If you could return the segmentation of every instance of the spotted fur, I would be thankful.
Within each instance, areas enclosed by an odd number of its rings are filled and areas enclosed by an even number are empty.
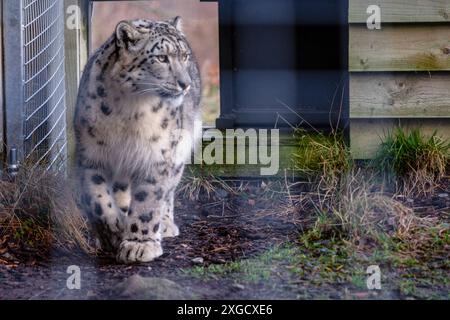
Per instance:
[[[122,21],[118,24],[114,33],[90,58],[84,71],[79,90],[75,115],[76,151],[80,182],[81,205],[90,219],[104,250],[114,252],[118,260],[125,263],[150,261],[162,254],[161,241],[163,237],[177,236],[179,232],[173,217],[174,191],[180,180],[185,162],[191,151],[195,134],[194,122],[200,118],[200,77],[197,63],[180,25],[181,21],[179,17],[169,21],[158,22],[145,20]]]

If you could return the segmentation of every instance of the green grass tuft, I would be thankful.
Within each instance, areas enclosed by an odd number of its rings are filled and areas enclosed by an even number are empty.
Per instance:
[[[445,175],[449,163],[450,153],[450,142],[438,137],[436,132],[427,138],[417,129],[411,130],[408,134],[404,129],[398,128],[393,133],[389,133],[385,138],[374,160],[374,165],[384,176],[389,183],[395,183],[399,192],[420,195],[427,195],[433,192]]]

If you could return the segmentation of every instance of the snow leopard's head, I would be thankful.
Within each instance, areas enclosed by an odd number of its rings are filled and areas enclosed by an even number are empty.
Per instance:
[[[133,87],[135,92],[141,94],[157,94],[164,97],[179,97],[188,93],[192,82],[190,71],[195,63],[192,51],[182,31],[180,16],[168,21],[151,21],[142,19],[119,22],[115,30],[116,44],[119,49],[120,63],[122,67],[119,75],[127,86]]]

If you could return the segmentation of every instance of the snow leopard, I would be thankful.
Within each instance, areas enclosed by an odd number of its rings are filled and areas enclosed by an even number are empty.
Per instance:
[[[164,237],[176,237],[180,232],[174,221],[174,194],[199,131],[201,91],[201,81],[198,63],[182,29],[182,22],[180,16],[166,21],[153,21],[142,19],[122,21],[118,23],[113,34],[88,60],[80,82],[74,120],[77,172],[80,206],[87,216],[103,251],[112,254],[121,263],[139,263],[152,261],[163,254],[161,242]]]

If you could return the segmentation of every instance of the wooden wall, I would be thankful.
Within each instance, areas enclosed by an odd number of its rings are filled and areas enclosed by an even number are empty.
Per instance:
[[[450,140],[450,0],[349,0],[350,43],[349,54],[350,82],[350,142],[355,158],[365,159],[372,157],[383,137],[394,128],[399,125],[407,129],[419,127],[428,135],[438,129],[438,134]],[[368,16],[366,9],[373,4],[381,6],[381,30],[368,30],[366,23]]]

